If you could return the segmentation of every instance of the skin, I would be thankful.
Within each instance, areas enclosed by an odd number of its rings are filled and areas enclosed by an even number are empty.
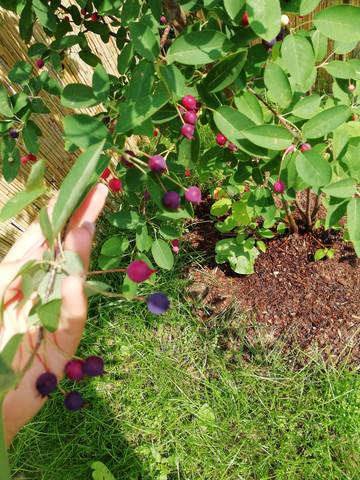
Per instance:
[[[4,421],[7,444],[9,445],[16,434],[41,408],[48,398],[41,398],[35,386],[37,378],[48,369],[57,376],[59,381],[63,378],[65,365],[74,356],[83,334],[87,312],[87,300],[84,294],[81,278],[69,275],[63,282],[61,288],[62,302],[58,330],[54,333],[45,332],[46,360],[43,346],[41,346],[36,357],[16,388],[7,394],[4,401]],[[38,327],[29,329],[27,322],[28,314],[35,301],[36,293],[22,306],[16,309],[23,296],[21,292],[21,277],[6,288],[22,265],[31,259],[41,259],[44,252],[48,247],[38,221],[35,221],[10,250],[0,265],[0,295],[5,294],[4,322],[0,327],[0,352],[15,333],[26,334],[15,356],[12,366],[15,372],[21,371],[26,365],[38,335]],[[64,249],[78,253],[85,265],[83,279],[88,272],[94,229],[93,224],[103,208],[108,190],[103,184],[99,184],[89,194],[71,218],[64,242]],[[55,199],[50,204],[48,210],[50,218]]]

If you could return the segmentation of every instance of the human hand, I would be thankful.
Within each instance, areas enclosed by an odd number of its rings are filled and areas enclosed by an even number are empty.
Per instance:
[[[46,346],[46,362],[42,348],[40,348],[31,365],[16,388],[7,394],[4,401],[4,421],[7,444],[9,445],[19,429],[27,423],[40,409],[47,399],[40,396],[36,388],[36,379],[48,369],[56,375],[59,381],[63,377],[65,365],[74,355],[82,337],[87,313],[87,301],[81,281],[77,276],[68,276],[63,282],[61,288],[62,301],[58,328],[55,333],[44,332],[44,339]],[[18,333],[27,333],[16,353],[12,366],[15,372],[21,372],[28,362],[38,337],[39,327],[28,328],[28,315],[37,297],[35,292],[25,304],[16,309],[23,296],[21,289],[21,276],[6,289],[11,279],[15,277],[21,266],[31,259],[42,259],[44,251],[48,249],[47,242],[43,235],[37,219],[13,246],[0,265],[0,298],[5,293],[3,323],[0,327],[0,352],[12,336]],[[88,195],[82,204],[71,217],[64,242],[64,249],[72,251],[80,255],[84,265],[84,274],[87,275],[94,231],[94,223],[103,208],[108,190],[103,184],[99,184]],[[50,218],[54,203],[52,201],[48,209]]]

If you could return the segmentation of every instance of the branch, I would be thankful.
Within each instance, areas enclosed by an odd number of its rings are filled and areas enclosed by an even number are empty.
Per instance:
[[[311,220],[314,221],[319,210],[321,205],[321,194],[317,195],[316,194],[316,198],[315,205],[313,211],[311,215]]]
[[[187,18],[185,13],[182,9],[180,5],[177,0],[162,0],[169,12],[170,16],[169,24],[174,26],[177,32],[181,32],[187,25]]]

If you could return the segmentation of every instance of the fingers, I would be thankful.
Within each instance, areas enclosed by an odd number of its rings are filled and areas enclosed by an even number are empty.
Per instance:
[[[81,258],[84,265],[84,272],[86,276],[89,268],[89,262],[92,245],[94,230],[94,225],[89,222],[84,222],[81,228],[77,228],[70,231],[65,238],[64,247],[65,250],[69,250],[79,254]]]
[[[69,224],[68,231],[71,231],[72,229],[80,227],[85,221],[92,223],[94,223],[101,211],[105,203],[106,197],[108,193],[107,187],[103,184],[99,184],[94,188],[93,188],[79,207],[74,213],[71,218]]]
[[[54,335],[57,345],[61,350],[70,356],[74,355],[82,337],[87,313],[87,298],[83,292],[83,288],[80,278],[73,276],[68,276],[63,282],[61,288],[62,303],[61,306],[59,327]],[[67,360],[61,355],[64,366]]]

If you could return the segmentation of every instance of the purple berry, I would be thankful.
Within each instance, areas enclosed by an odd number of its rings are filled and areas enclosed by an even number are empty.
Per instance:
[[[187,200],[192,203],[198,203],[201,199],[201,191],[196,187],[190,187],[186,190],[185,195],[186,200]]]
[[[14,139],[19,137],[19,134],[17,130],[11,130],[9,131],[9,135],[11,138],[15,138]]]
[[[267,50],[271,49],[275,44],[276,42],[276,38],[273,39],[269,42],[268,42],[264,40],[262,40],[262,44],[267,48]]]
[[[36,382],[36,388],[43,398],[43,397],[48,396],[56,389],[58,381],[56,376],[53,373],[49,372],[45,372],[39,376]]]
[[[105,123],[103,124],[108,125],[110,122],[110,117],[108,116],[102,118],[102,123]]]
[[[219,146],[221,146],[225,145],[225,144],[227,140],[227,138],[221,133],[216,136],[216,142],[217,142]]]
[[[181,128],[181,132],[183,136],[190,140],[193,138],[194,128],[194,126],[190,124],[186,123]]]
[[[83,366],[83,370],[86,375],[90,377],[98,376],[100,375],[101,376],[104,372],[104,365],[103,361],[100,357],[96,356],[90,356],[84,361]]]
[[[84,405],[84,401],[82,396],[79,392],[75,391],[71,392],[65,396],[64,403],[65,408],[69,410],[74,411],[80,410],[83,406]]]
[[[78,381],[84,378],[83,369],[83,361],[79,360],[72,360],[67,363],[65,367],[65,374],[68,379]]]
[[[231,142],[229,142],[228,147],[230,151],[237,151],[238,149],[238,147],[234,144]]]
[[[145,189],[144,194],[144,196],[145,200],[149,200],[151,197],[147,189]]]
[[[170,306],[170,302],[166,296],[166,295],[160,292],[158,292],[153,294],[148,298],[147,305],[149,311],[154,314],[157,315],[164,313],[169,307]]]
[[[280,193],[280,194],[284,193],[285,189],[285,183],[281,181],[276,181],[278,182],[275,182],[273,187],[275,192]]]
[[[177,209],[180,203],[180,197],[178,193],[174,191],[170,191],[166,193],[163,198],[163,203],[166,208],[173,209]]]
[[[195,111],[193,110],[192,110],[185,113],[184,118],[185,122],[188,124],[194,125],[195,124],[197,120],[197,116]]]
[[[125,158],[126,157],[121,156],[121,160],[123,164],[124,164],[126,168],[134,168],[134,164]],[[129,150],[125,150],[125,153],[129,155],[130,156],[135,157],[135,153],[134,152]]]
[[[284,28],[281,28],[279,33],[276,38],[276,41],[282,41],[284,37]]]
[[[156,270],[152,270],[147,264],[147,263],[141,260],[137,260],[132,262],[129,266],[127,270],[127,273],[130,279],[131,280],[137,283],[141,283],[150,278],[150,275],[156,272]]]
[[[36,60],[36,65],[37,63],[38,68],[42,68],[44,65],[44,61],[40,58]]]
[[[164,158],[160,155],[154,155],[149,159],[149,163],[148,164],[150,169],[154,172],[162,174],[166,169],[166,163]]]
[[[196,99],[191,95],[185,95],[182,100],[182,104],[187,110],[191,110],[195,108],[197,103]]]

